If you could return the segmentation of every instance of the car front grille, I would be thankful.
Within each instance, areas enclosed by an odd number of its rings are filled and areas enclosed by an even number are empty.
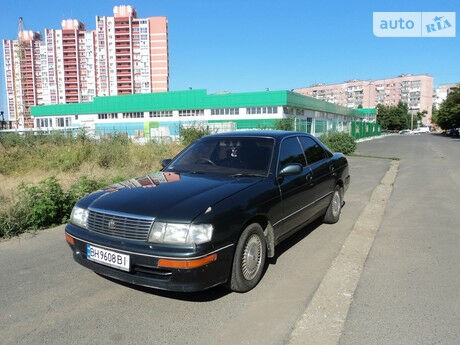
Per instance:
[[[89,230],[108,235],[123,238],[135,240],[147,240],[150,228],[154,218],[137,218],[134,216],[126,216],[89,210],[89,214],[87,224]]]

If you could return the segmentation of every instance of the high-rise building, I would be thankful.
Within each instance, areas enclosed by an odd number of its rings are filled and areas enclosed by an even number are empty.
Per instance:
[[[96,17],[96,46],[98,59],[97,68],[98,95],[111,95],[137,93],[161,92],[169,90],[168,40],[168,23],[166,17],[137,18],[136,10],[130,6],[115,6],[113,17]]]
[[[405,74],[397,77],[372,81],[356,80],[336,84],[324,85],[314,85],[309,87],[294,89],[295,92],[344,106],[354,108],[361,106],[365,108],[372,108],[380,104],[389,106],[393,105],[397,105],[400,101],[407,104],[410,112],[416,113],[426,111],[427,115],[423,118],[423,122],[429,124],[431,120],[433,100],[433,77],[425,74],[417,75]]]
[[[169,88],[168,22],[166,17],[138,18],[136,10],[130,6],[115,6],[113,9],[114,17],[96,16],[96,30],[86,30],[84,24],[74,19],[62,20],[61,29],[45,29],[43,39],[40,34],[30,31],[19,31],[19,40],[3,40],[5,75],[9,118],[15,127],[29,127],[34,125],[28,115],[30,105],[72,103],[92,101],[95,96],[100,96],[139,93],[166,92]]]
[[[30,117],[30,106],[42,104],[41,76],[39,72],[40,68],[40,33],[31,31],[21,31],[17,40],[7,40],[3,41],[4,66],[5,70],[6,93],[7,97],[9,119],[13,124],[13,126],[24,126],[28,127],[33,126],[33,122]]]

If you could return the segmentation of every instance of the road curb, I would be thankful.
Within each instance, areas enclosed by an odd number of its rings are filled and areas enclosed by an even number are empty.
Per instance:
[[[383,218],[384,210],[392,192],[400,161],[391,161],[390,167],[379,184],[374,190],[368,203],[358,218],[353,228],[323,279],[308,305],[296,324],[288,339],[287,343],[292,345],[303,344],[326,344],[335,345],[339,342],[350,306],[367,257]]]

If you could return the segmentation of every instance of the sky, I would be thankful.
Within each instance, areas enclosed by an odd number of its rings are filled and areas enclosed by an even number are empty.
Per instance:
[[[378,38],[372,34],[372,11],[406,11],[457,12],[457,22],[460,11],[460,0],[322,0],[138,0],[111,1],[107,0],[83,0],[73,1],[51,0],[3,0],[0,15],[0,39],[13,39],[17,38],[18,18],[23,16],[25,29],[43,32],[44,28],[60,28],[61,19],[78,19],[86,24],[87,29],[95,29],[95,15],[111,16],[113,5],[131,5],[136,8],[139,17],[167,16],[169,24],[170,76],[170,90],[176,90],[205,88],[210,93],[221,91],[239,92],[244,91],[291,89],[318,83],[335,83],[353,79],[379,79],[407,73],[417,74],[426,73],[433,76],[435,84],[460,82],[460,33],[457,25],[457,38]],[[2,57],[0,92],[0,105],[6,110],[5,82]]]

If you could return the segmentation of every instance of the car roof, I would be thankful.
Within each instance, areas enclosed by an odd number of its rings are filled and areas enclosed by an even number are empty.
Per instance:
[[[269,137],[274,138],[279,140],[285,137],[293,135],[303,135],[310,136],[310,134],[303,132],[288,131],[278,130],[245,130],[241,131],[235,131],[213,134],[206,137],[242,137],[240,136],[249,137]]]

